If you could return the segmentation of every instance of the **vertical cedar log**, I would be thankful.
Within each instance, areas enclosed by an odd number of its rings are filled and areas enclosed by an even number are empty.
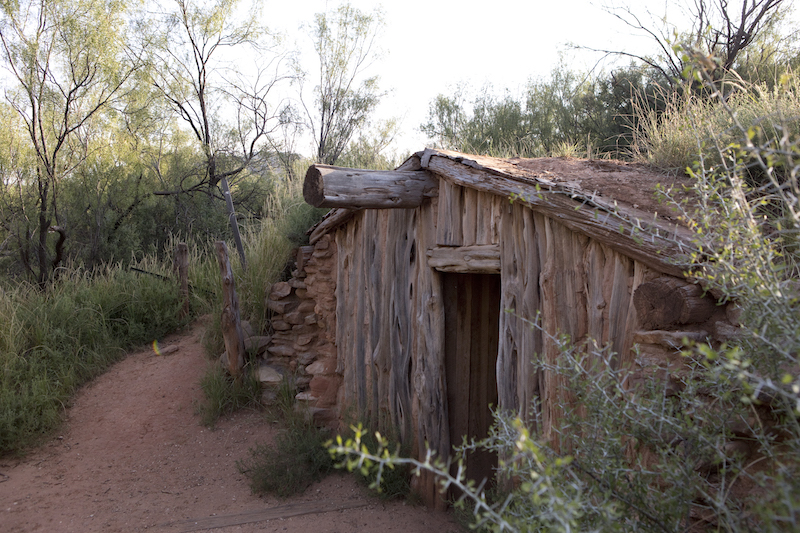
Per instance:
[[[521,312],[522,294],[524,287],[524,270],[525,266],[518,256],[517,220],[515,216],[517,209],[513,204],[509,204],[500,226],[501,259],[500,263],[502,284],[500,326],[501,335],[498,350],[497,374],[498,384],[498,406],[504,410],[524,415],[526,408],[518,394],[518,380],[517,371],[519,358],[524,358],[521,346],[521,337],[525,328],[522,322]]]
[[[485,193],[481,193],[473,189],[465,189],[461,193],[463,205],[463,210],[459,213],[451,213],[451,216],[458,216],[462,218],[462,238],[461,245],[472,245],[477,242],[477,238],[479,223],[479,217],[478,208],[479,196],[485,195]]]
[[[244,364],[245,349],[243,331],[241,325],[238,298],[236,294],[234,279],[230,263],[226,243],[217,240],[215,247],[222,280],[223,294],[223,307],[221,315],[222,330],[228,361],[228,370],[234,377],[239,378]]]
[[[609,337],[608,341],[611,345],[614,353],[614,367],[619,368],[620,360],[627,357],[625,343],[629,318],[629,306],[631,294],[630,282],[634,274],[635,266],[633,261],[627,257],[617,252],[612,252],[613,257],[612,292],[608,303],[609,327]]]
[[[588,328],[586,288],[587,281],[583,267],[584,250],[588,245],[588,238],[576,233],[554,220],[545,218],[546,255],[540,278],[542,294],[542,326],[549,338],[545,340],[543,352],[546,363],[555,366],[560,362],[562,355],[556,338],[560,335],[567,335],[573,345],[584,341]],[[569,442],[559,430],[565,414],[575,403],[575,394],[569,387],[566,377],[550,370],[545,370],[542,399],[543,434],[558,452],[569,453]]]
[[[636,300],[635,296],[637,291],[644,284],[644,280],[651,270],[645,264],[634,260],[633,263],[633,273],[630,282],[630,296],[628,302],[627,322],[625,335],[623,343],[619,348],[620,352],[619,357],[619,364],[620,368],[631,368],[635,361],[635,354],[632,349],[634,344],[633,336],[640,326],[640,318],[636,309]]]
[[[179,316],[180,319],[186,318],[189,314],[190,309],[189,304],[188,275],[188,247],[186,243],[178,243],[175,254],[175,267],[178,277],[180,294],[183,304]]]
[[[439,196],[437,218],[434,227],[436,231],[435,241],[437,245],[444,246],[461,246],[465,244],[463,231],[464,211],[464,188],[452,184],[446,181],[441,181],[439,191]]]
[[[588,333],[589,339],[595,341],[597,346],[603,346],[608,336],[607,330],[608,326],[608,306],[604,291],[608,284],[606,280],[606,255],[603,247],[598,241],[592,241],[587,248],[584,259],[585,269],[587,276]]]
[[[516,237],[519,241],[519,259],[521,271],[522,291],[521,307],[517,310],[526,321],[536,321],[541,309],[541,293],[539,283],[542,259],[540,248],[540,233],[538,229],[540,222],[533,211],[519,204],[522,227]],[[542,331],[525,323],[521,323],[521,352],[524,356],[518,359],[518,400],[521,409],[520,413],[530,429],[538,431],[536,410],[539,402],[540,388],[540,373],[531,362],[532,358],[543,351]]]
[[[385,297],[387,308],[385,326],[388,336],[388,344],[392,356],[387,397],[389,401],[388,409],[394,426],[399,433],[402,442],[409,444],[413,433],[410,377],[412,369],[412,356],[411,352],[413,320],[411,314],[411,303],[415,284],[413,275],[416,270],[417,252],[416,234],[417,230],[418,210],[391,210],[386,239],[394,239],[393,248],[387,249],[387,259],[392,258],[391,268],[385,269],[386,280],[394,280],[394,285]],[[393,228],[403,228],[405,233],[396,238]]]
[[[442,292],[441,275],[429,266],[426,254],[418,251],[428,249],[437,243],[437,216],[432,203],[425,202],[419,209],[417,250],[414,277],[417,281],[417,287],[412,296],[415,330],[413,350],[414,354],[413,374],[416,410],[418,414],[417,427],[416,457],[424,460],[429,449],[440,458],[448,456],[450,451],[448,409],[445,384],[444,337],[444,310]],[[439,493],[435,476],[428,472],[422,472],[411,481],[427,506],[442,510],[447,509],[447,502]],[[442,221],[441,210],[446,208],[439,197],[438,208],[439,216],[438,220]]]

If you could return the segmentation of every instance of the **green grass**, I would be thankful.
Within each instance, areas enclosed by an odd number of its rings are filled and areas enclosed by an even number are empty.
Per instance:
[[[330,437],[329,432],[315,426],[307,413],[295,409],[294,387],[290,380],[284,380],[278,392],[277,401],[271,412],[271,416],[280,422],[281,429],[275,438],[274,444],[260,444],[250,450],[249,457],[237,462],[238,470],[248,478],[252,491],[257,494],[271,494],[282,498],[286,498],[301,493],[313,483],[321,479],[333,469],[334,463],[325,445]]]
[[[0,291],[0,437],[0,454],[19,453],[48,435],[60,424],[64,411],[76,389],[117,361],[131,348],[150,342],[180,327],[177,283],[125,270],[118,265],[91,272],[75,269],[62,273],[60,280],[45,292],[26,284]],[[169,271],[152,261],[138,263],[145,270],[168,276]]]
[[[198,412],[201,416],[202,425],[213,427],[219,418],[240,409],[248,407],[260,408],[261,384],[256,374],[249,365],[245,367],[242,378],[238,380],[232,378],[216,361],[211,361],[201,381],[201,386],[205,400],[198,404]]]
[[[240,229],[248,268],[244,269],[232,243],[227,243],[242,319],[248,320],[257,334],[268,331],[270,314],[266,306],[266,296],[272,284],[284,278],[293,248],[307,242],[306,232],[323,214],[324,210],[314,209],[302,200],[302,180],[278,183],[269,198],[264,211],[269,215],[261,220],[247,220]],[[221,327],[219,319],[222,301],[220,275],[213,242],[201,244],[196,243],[190,247],[190,281],[197,292],[213,295],[207,299],[198,295],[199,303],[212,317],[203,336],[204,349],[211,362],[201,384],[206,400],[197,407],[205,425],[213,425],[218,418],[241,408],[258,406],[260,402],[260,384],[254,374],[248,372],[242,381],[232,380],[216,361],[224,349]]]
[[[61,422],[64,412],[77,388],[102,372],[132,348],[146,344],[176,329],[198,315],[209,314],[213,317],[203,342],[209,355],[215,358],[224,350],[218,321],[221,299],[220,273],[212,243],[185,239],[189,245],[190,316],[181,321],[178,317],[181,304],[176,282],[136,272],[114,265],[90,272],[76,267],[64,268],[58,281],[45,293],[30,285],[0,280],[0,454],[20,453],[49,435]],[[302,180],[278,184],[268,203],[268,217],[244,222],[242,231],[248,268],[242,269],[235,252],[230,253],[242,315],[260,332],[268,329],[269,316],[265,299],[266,290],[284,275],[292,248],[308,241],[305,232],[325,211],[309,207],[302,199]],[[235,409],[255,403],[260,392],[257,380],[248,378],[235,384],[217,367],[206,374],[202,385],[207,401],[201,409],[206,424]],[[147,257],[130,265],[167,278],[172,278],[171,266]],[[178,240],[176,236],[166,246],[170,257]]]
[[[245,220],[240,229],[247,265],[244,269],[232,241],[227,243],[228,253],[234,275],[241,316],[249,321],[256,332],[267,331],[270,316],[266,304],[266,294],[273,283],[280,281],[288,274],[287,269],[293,248],[308,243],[306,231],[322,217],[326,210],[314,208],[304,202],[302,195],[302,180],[291,182],[282,182],[276,185],[265,206],[266,218]],[[193,308],[200,308],[215,317],[219,316],[221,300],[220,272],[214,248],[214,242],[190,243],[190,261],[189,276],[197,302],[193,302]],[[222,347],[221,334],[213,333],[206,344],[210,355],[220,355],[216,350]]]
[[[720,153],[731,144],[740,142],[741,132],[725,108],[727,106],[734,110],[737,119],[745,131],[751,130],[756,144],[765,147],[778,141],[785,133],[788,138],[796,138],[800,132],[800,82],[796,76],[784,78],[784,83],[771,89],[764,85],[746,87],[730,84],[721,86],[721,90],[727,94],[724,106],[719,100],[688,93],[663,93],[666,109],[657,111],[641,102],[634,101],[636,127],[632,131],[631,157],[636,161],[646,163],[662,169],[671,169],[681,172],[693,166],[703,153],[707,166],[721,163]]]

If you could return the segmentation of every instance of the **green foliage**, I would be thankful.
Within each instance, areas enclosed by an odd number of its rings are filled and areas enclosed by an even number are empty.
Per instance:
[[[493,94],[490,87],[486,87],[473,99],[471,113],[467,109],[466,87],[459,86],[452,97],[440,95],[431,103],[428,122],[420,128],[442,148],[502,157],[540,157],[552,155],[618,157],[627,150],[632,109],[632,94],[647,95],[644,100],[656,110],[660,102],[653,98],[656,93],[655,82],[648,71],[632,66],[592,77],[572,72],[563,66],[553,70],[549,77],[529,81],[524,93],[518,96],[506,91],[501,98]],[[574,149],[565,151],[566,146]]]
[[[293,248],[306,240],[305,231],[315,223],[324,211],[312,207],[302,201],[301,182],[280,182],[270,196],[264,210],[271,216],[246,221],[242,232],[248,266],[245,271],[235,255],[229,255],[236,285],[242,319],[248,319],[255,332],[267,331],[269,316],[265,296],[272,284],[282,279]],[[219,267],[212,242],[201,245],[195,243],[190,246],[190,262],[189,277],[193,290],[192,308],[208,313],[213,317],[204,333],[203,344],[209,358],[215,360],[224,349],[220,320],[216,320],[221,311],[222,293]],[[207,371],[202,383],[205,399],[200,411],[206,424],[211,424],[219,417],[240,408],[255,405],[260,401],[260,382],[250,374],[241,382],[233,381],[218,364],[213,364]]]
[[[761,146],[775,145],[785,135],[792,138],[800,134],[800,94],[797,75],[786,75],[780,85],[770,88],[766,84],[748,85],[741,82],[722,84],[719,89],[725,94],[724,100],[693,93],[663,93],[665,109],[657,109],[640,100],[635,101],[636,120],[630,149],[633,159],[661,168],[682,171],[693,166],[702,155],[706,165],[717,165],[730,158],[731,152],[725,153],[734,144],[739,142],[743,131],[752,131],[755,136],[753,142]],[[735,111],[735,116],[728,111]]]
[[[2,314],[0,340],[0,453],[18,452],[48,434],[61,420],[64,408],[77,388],[116,361],[130,348],[149,342],[179,327],[178,312],[180,305],[177,289],[173,283],[153,276],[144,276],[115,266],[92,272],[77,269],[62,271],[60,283],[46,294],[24,283],[0,291],[0,310]],[[151,261],[137,263],[144,269],[166,274],[166,269]]]
[[[375,48],[375,38],[384,25],[379,10],[368,15],[348,4],[343,4],[334,11],[316,14],[311,34],[320,66],[319,84],[315,89],[315,101],[311,110],[306,108],[314,140],[317,162],[333,165],[345,150],[353,136],[366,122],[377,106],[382,96],[376,76],[361,79],[364,72],[378,54]]]
[[[390,170],[399,166],[404,161],[395,156],[391,157],[386,154],[398,130],[397,122],[392,120],[379,123],[372,131],[360,134],[358,138],[350,143],[337,162],[338,166],[349,168]]]
[[[260,219],[249,219],[244,225],[242,233],[248,267],[245,271],[236,257],[231,258],[242,317],[248,319],[256,330],[265,331],[269,316],[265,295],[273,283],[280,281],[285,272],[293,248],[307,243],[306,231],[318,221],[325,211],[308,205],[302,198],[302,185],[300,181],[288,182],[284,181],[277,184],[265,205],[264,212],[270,214]],[[212,263],[203,267],[210,282],[219,285],[219,268],[212,254],[208,261]]]
[[[665,5],[662,12],[653,12],[646,6],[610,5],[604,8],[616,18],[629,26],[634,32],[650,36],[659,52],[647,56],[641,55],[635,50],[609,52],[627,58],[632,57],[654,70],[670,90],[693,89],[699,87],[683,76],[685,68],[700,59],[712,80],[718,82],[734,72],[753,83],[776,80],[796,55],[797,35],[787,15],[792,11],[792,3],[782,0],[753,0],[733,4],[708,0],[698,0],[690,5]],[[688,58],[671,53],[675,42],[697,50],[698,58]],[[681,22],[681,27],[675,24],[676,19]],[[680,10],[676,15],[672,8]]]
[[[128,4],[99,0],[31,2],[5,2],[0,5],[2,16],[0,53],[15,84],[7,93],[9,102],[24,125],[32,158],[27,163],[36,170],[26,176],[34,185],[26,188],[27,198],[20,198],[17,214],[22,214],[23,224],[12,226],[22,266],[40,287],[44,288],[65,258],[63,250],[65,231],[60,213],[59,187],[74,168],[90,157],[91,137],[98,134],[98,122],[115,114],[114,106],[125,94],[128,83],[142,64],[134,55],[128,54],[125,42]],[[48,242],[51,231],[58,231],[62,238],[53,245]],[[23,185],[18,174],[10,184],[3,179],[3,185]],[[27,203],[28,209],[20,209]]]
[[[275,407],[280,413],[279,421],[282,427],[276,436],[274,444],[260,444],[250,450],[250,457],[236,463],[239,471],[248,477],[253,493],[273,494],[283,499],[301,493],[314,482],[319,480],[332,470],[333,462],[324,445],[329,438],[327,432],[316,427],[308,413],[297,409],[294,399],[294,385],[285,378],[278,392],[278,401]]]
[[[375,489],[383,499],[408,498],[411,494],[411,469],[409,465],[395,465],[380,472],[376,469],[348,469],[370,488]],[[369,449],[385,448],[393,451],[396,456],[409,455],[409,446],[403,447],[396,438],[388,437],[377,432],[373,433],[363,431],[361,423],[351,426],[351,432],[345,435],[347,441],[358,438],[361,445]],[[328,441],[324,444],[329,450],[334,441]],[[336,468],[347,468],[347,464],[339,463]],[[331,453],[332,458],[336,459],[336,454]]]
[[[313,483],[323,478],[332,468],[333,462],[325,449],[323,444],[330,438],[312,425],[291,425],[277,434],[274,445],[261,444],[250,450],[250,457],[237,463],[239,470],[248,477],[252,491],[259,494],[271,494],[284,499],[303,492]]]

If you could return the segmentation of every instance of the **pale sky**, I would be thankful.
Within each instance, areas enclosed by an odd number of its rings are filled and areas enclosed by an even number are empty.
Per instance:
[[[402,153],[424,149],[427,139],[418,129],[426,118],[430,102],[439,94],[452,95],[457,84],[467,82],[474,91],[490,83],[497,93],[509,88],[515,95],[531,77],[546,76],[559,62],[559,53],[571,68],[584,71],[592,68],[603,55],[570,49],[568,43],[598,48],[606,48],[644,53],[654,50],[653,39],[633,35],[633,31],[602,9],[604,0],[480,0],[385,0],[379,4],[375,1],[351,0],[353,6],[368,12],[380,4],[387,24],[379,43],[385,54],[366,74],[379,76],[381,89],[392,91],[384,99],[377,113],[381,118],[396,117],[401,120],[401,134],[397,139],[397,152]],[[289,47],[294,40],[305,59],[306,69],[311,76],[306,87],[313,87],[314,61],[310,38],[297,28],[303,23],[310,24],[315,13],[335,8],[341,2],[321,0],[267,0],[264,9],[267,27],[286,33]],[[633,9],[646,20],[645,7],[661,17],[670,4],[669,21],[681,16],[674,0],[639,0]],[[605,0],[616,6],[625,4],[619,0]],[[306,147],[297,147],[306,154]]]

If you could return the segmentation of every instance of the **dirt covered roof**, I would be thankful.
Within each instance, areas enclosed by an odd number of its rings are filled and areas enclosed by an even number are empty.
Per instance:
[[[426,150],[415,155],[423,161],[422,166],[433,155],[444,156],[465,165],[531,184],[575,194],[580,197],[597,199],[606,204],[618,203],[646,213],[657,214],[659,218],[671,222],[678,222],[676,212],[658,191],[672,189],[674,195],[681,199],[686,197],[685,188],[691,185],[691,179],[684,175],[679,176],[646,165],[615,160],[597,159],[583,159],[563,157],[531,158],[511,158],[505,159],[463,154],[444,150]]]

